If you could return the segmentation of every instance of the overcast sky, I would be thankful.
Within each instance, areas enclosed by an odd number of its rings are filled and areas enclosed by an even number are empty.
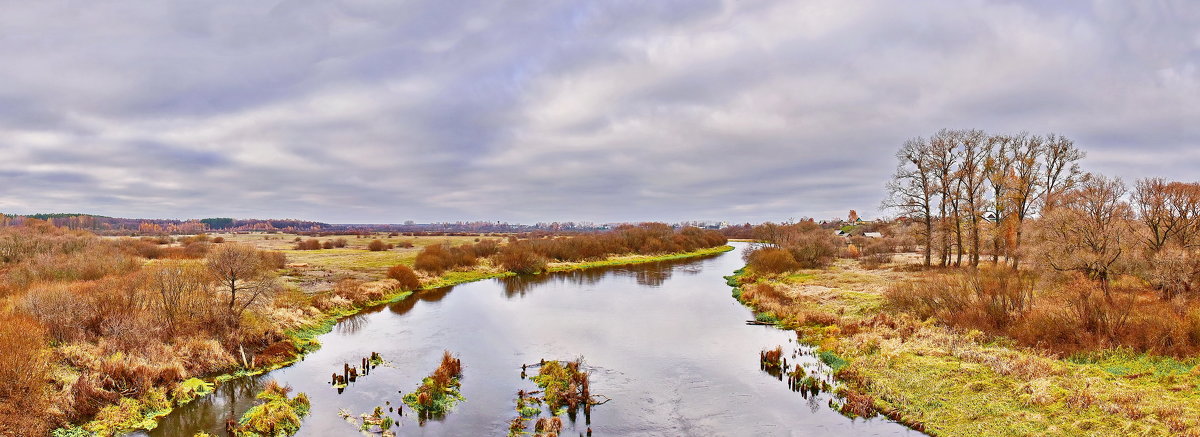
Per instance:
[[[543,221],[727,220],[735,222],[842,216],[850,209],[875,215],[902,141],[946,127],[1065,134],[1089,154],[1083,168],[1131,179],[1153,175],[1182,180],[1200,180],[1200,7],[1189,1],[1012,2],[1008,1],[546,1],[317,1],[6,1],[0,4],[0,213],[83,212],[122,217],[184,218],[218,216],[309,219],[335,223],[480,220]]]

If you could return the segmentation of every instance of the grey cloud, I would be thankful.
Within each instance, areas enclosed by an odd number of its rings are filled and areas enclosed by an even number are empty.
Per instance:
[[[116,216],[177,217],[225,216],[306,218],[334,222],[380,222],[490,219],[527,222],[555,220],[771,220],[872,211],[894,164],[893,151],[907,138],[949,127],[1065,133],[1091,154],[1084,167],[1132,179],[1152,175],[1193,179],[1200,145],[1200,10],[1185,2],[1130,3],[1106,0],[1071,4],[1015,1],[907,3],[762,0],[747,2],[719,1],[284,1],[273,3],[183,0],[151,4],[129,0],[78,7],[66,1],[9,4],[0,27],[0,204],[1,212],[85,211]]]

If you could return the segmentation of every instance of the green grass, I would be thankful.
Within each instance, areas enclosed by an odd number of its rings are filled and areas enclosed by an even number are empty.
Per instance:
[[[1124,349],[1113,350],[1087,354],[1081,354],[1069,357],[1066,361],[1076,364],[1093,366],[1113,375],[1131,378],[1149,377],[1156,378],[1189,377],[1200,369],[1200,358],[1181,360],[1169,357],[1159,357],[1151,356]]]
[[[755,314],[755,320],[762,323],[779,324],[780,320],[776,315],[770,312],[763,312]]]
[[[832,351],[824,350],[819,350],[818,355],[820,360],[831,368],[835,372],[848,365],[847,361]]]

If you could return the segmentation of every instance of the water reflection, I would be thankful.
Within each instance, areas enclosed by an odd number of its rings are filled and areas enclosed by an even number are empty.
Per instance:
[[[189,414],[173,414],[163,419],[159,426],[160,429],[211,429],[215,426],[222,428],[231,421],[236,422],[244,412],[254,405],[256,401],[255,395],[262,390],[267,378],[261,375],[254,377],[244,377],[230,380],[220,384],[211,395],[197,399],[185,407],[189,409]],[[212,423],[214,418],[220,421],[216,424]],[[145,433],[133,433],[134,437]]]
[[[391,313],[398,315],[403,315],[414,309],[420,302],[429,303],[441,302],[455,287],[444,287],[442,288],[416,291],[413,295],[403,300],[387,304],[387,307]]]

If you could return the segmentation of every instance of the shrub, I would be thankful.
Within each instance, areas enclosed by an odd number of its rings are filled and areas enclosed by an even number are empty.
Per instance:
[[[533,251],[528,245],[516,243],[506,246],[500,250],[497,256],[498,263],[505,269],[520,274],[534,274],[544,271],[547,263],[545,258]]]
[[[746,256],[749,267],[757,272],[767,274],[779,274],[799,269],[801,265],[794,257],[791,251],[785,249],[774,247],[762,247],[749,252]]]
[[[384,242],[380,240],[376,239],[368,244],[367,248],[371,251],[381,251],[386,250],[386,246]]]
[[[295,250],[316,250],[321,249],[322,245],[320,241],[314,238],[312,238],[302,241],[297,241],[295,248]],[[298,240],[301,237],[297,237]]]
[[[260,251],[259,254],[262,259],[263,264],[268,267],[274,269],[281,269],[286,267],[287,261],[286,255],[284,253],[276,251]]]
[[[219,236],[217,237],[212,238],[211,242],[217,244],[224,243],[225,241],[226,240],[222,237]]]
[[[29,317],[11,314],[0,314],[0,382],[0,426],[0,435],[47,435],[53,418],[45,413],[49,404],[49,383],[50,356],[44,331],[38,323]]]
[[[199,241],[186,243],[182,248],[182,252],[181,253],[183,258],[194,259],[204,258],[210,250],[210,243]]]
[[[409,291],[414,290],[420,287],[420,280],[412,269],[405,265],[397,265],[390,268],[387,272],[388,277],[399,282],[399,290]]]
[[[423,248],[419,254],[415,257],[414,266],[416,269],[436,274],[440,274],[450,267],[450,263],[444,246],[440,245],[430,245]]]
[[[875,253],[863,257],[859,260],[863,268],[870,269],[878,269],[883,265],[891,262],[893,256],[889,253]]]
[[[56,284],[46,284],[29,290],[24,297],[21,308],[25,313],[31,315],[43,326],[47,327],[51,338],[59,342],[84,339],[86,334],[83,325],[88,318],[92,316],[93,309],[84,297],[78,294],[74,290],[83,287],[80,285],[58,283]]]
[[[414,265],[418,270],[439,274],[445,271],[461,267],[470,267],[476,265],[478,261],[473,252],[473,245],[454,247],[447,245],[430,245],[423,248],[416,258]]]

